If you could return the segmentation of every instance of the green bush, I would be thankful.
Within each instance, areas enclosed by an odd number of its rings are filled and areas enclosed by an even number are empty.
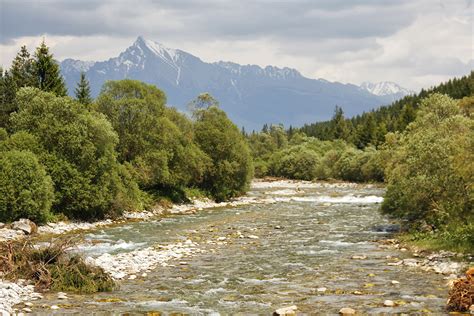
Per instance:
[[[394,144],[390,150],[390,158],[385,172],[388,185],[385,199],[382,205],[382,210],[386,213],[409,219],[413,223],[420,221],[425,221],[430,225],[440,229],[448,225],[464,225],[474,220],[473,207],[474,193],[473,189],[474,173],[472,161],[474,161],[473,141],[474,137],[474,121],[470,118],[462,116],[456,102],[447,96],[434,94],[423,100],[416,120],[408,126],[405,132],[391,142]]]
[[[200,184],[201,188],[210,192],[215,199],[219,201],[227,199],[243,193],[248,189],[253,173],[252,159],[249,148],[238,128],[228,119],[225,113],[216,106],[213,105],[205,109],[203,108],[196,109],[194,113],[195,121],[194,129],[196,142],[200,148],[211,160],[211,164],[207,169]]]
[[[13,150],[15,151],[8,151],[0,152],[0,221],[13,221],[22,218],[28,218],[36,222],[41,223],[45,222],[49,216],[49,212],[53,199],[53,187],[51,179],[46,173],[45,169],[38,161],[37,157],[31,152]]]
[[[55,199],[53,203],[53,210],[57,213],[63,213],[71,218],[92,219],[115,215],[126,209],[134,209],[140,207],[139,201],[135,197],[139,195],[137,186],[129,181],[123,181],[126,177],[122,168],[116,159],[115,147],[118,142],[118,138],[110,123],[104,116],[98,113],[89,111],[68,97],[58,97],[53,94],[44,92],[31,88],[22,88],[17,95],[17,100],[19,107],[19,111],[11,116],[12,129],[15,133],[5,145],[24,149],[25,144],[32,144],[34,151],[38,151],[38,157],[53,181],[55,190]],[[120,204],[120,210],[113,207]]]
[[[108,117],[119,137],[119,141],[117,147],[119,160],[123,163],[128,162],[132,168],[131,172],[142,188],[150,190],[162,189],[166,191],[178,189],[193,184],[201,179],[209,160],[193,141],[194,136],[192,125],[188,118],[174,110],[165,107],[166,98],[163,92],[154,86],[132,80],[123,80],[119,81],[110,81],[105,84],[97,101],[97,109]]]

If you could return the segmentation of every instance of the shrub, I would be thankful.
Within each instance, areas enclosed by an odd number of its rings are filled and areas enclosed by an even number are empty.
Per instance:
[[[12,129],[17,134],[12,136],[7,146],[20,147],[27,141],[32,144],[38,142],[39,159],[52,179],[55,190],[55,199],[53,203],[53,210],[57,213],[63,213],[71,218],[90,219],[101,218],[112,215],[113,205],[122,205],[120,210],[114,210],[120,213],[123,209],[140,207],[139,202],[134,197],[138,195],[136,186],[129,182],[125,184],[122,169],[116,159],[115,147],[118,142],[118,138],[111,125],[104,116],[98,113],[89,111],[68,97],[58,97],[53,94],[44,92],[31,88],[22,88],[17,95],[17,100],[19,107],[19,111],[11,116]],[[29,136],[25,132],[33,135],[34,139]],[[127,205],[123,205],[125,200]]]
[[[13,221],[22,218],[27,218],[39,223],[45,222],[49,216],[49,212],[53,199],[53,187],[51,179],[46,173],[45,169],[38,161],[37,157],[31,152],[14,150],[12,151],[0,152],[0,220],[5,221]]]
[[[200,187],[210,192],[216,200],[221,201],[243,193],[248,189],[253,173],[253,166],[249,148],[238,128],[229,120],[224,112],[215,106],[211,106],[206,109],[202,108],[195,110],[194,115],[196,120],[194,128],[195,136],[195,140],[199,147],[211,159],[211,165],[206,171],[200,184]]]

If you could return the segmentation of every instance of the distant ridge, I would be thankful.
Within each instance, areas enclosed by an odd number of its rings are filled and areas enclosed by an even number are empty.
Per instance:
[[[244,126],[247,130],[258,129],[265,123],[283,123],[287,126],[299,126],[306,122],[330,119],[337,104],[343,108],[347,116],[352,116],[391,102],[395,99],[402,97],[406,90],[393,83],[384,85],[376,84],[374,89],[370,83],[361,87],[354,85],[327,81],[323,79],[310,79],[303,76],[295,69],[270,66],[264,68],[254,65],[241,65],[229,62],[206,63],[197,57],[182,50],[169,48],[164,45],[139,36],[133,44],[117,56],[106,61],[88,62],[66,59],[60,65],[71,95],[73,92],[81,71],[85,71],[90,84],[93,95],[97,96],[103,83],[107,80],[117,80],[127,78],[140,80],[157,86],[166,92],[168,103],[182,110],[186,110],[186,105],[200,93],[209,92],[219,100],[222,107],[237,125]],[[387,91],[383,95],[378,91]]]

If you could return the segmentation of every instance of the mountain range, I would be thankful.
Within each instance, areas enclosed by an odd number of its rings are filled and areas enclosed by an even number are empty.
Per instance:
[[[352,116],[392,102],[412,92],[392,82],[364,83],[360,86],[318,79],[307,78],[295,69],[267,66],[263,68],[256,65],[241,65],[231,62],[222,62],[208,63],[191,54],[181,50],[168,48],[161,44],[139,36],[135,42],[118,56],[105,61],[94,62],[66,59],[60,65],[70,94],[73,94],[81,72],[85,72],[90,83],[93,96],[97,96],[105,80],[117,80],[127,78],[140,80],[157,86],[166,93],[168,104],[185,112],[188,103],[201,93],[208,92],[218,100],[221,107],[237,125],[244,126],[247,130],[260,129],[264,123],[268,123],[298,126],[307,123],[329,119],[333,114],[335,105],[341,106],[347,116]]]

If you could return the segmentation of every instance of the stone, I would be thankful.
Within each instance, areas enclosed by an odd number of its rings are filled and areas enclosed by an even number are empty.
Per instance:
[[[292,316],[296,315],[297,307],[298,306],[292,305],[294,306],[284,307],[280,308],[276,310],[273,314],[275,316],[281,316],[283,315],[288,316]]]
[[[326,292],[327,288],[323,287],[319,287],[321,288],[317,288],[317,292]]]
[[[259,237],[255,235],[248,235],[247,238],[252,239],[259,239]]]
[[[34,306],[33,305],[33,303],[29,302],[25,302],[24,305],[28,307]]]
[[[383,304],[385,307],[394,307],[395,305],[395,303],[391,300],[385,300]]]
[[[0,223],[0,229],[5,227],[5,223],[1,222]]]
[[[131,280],[133,280],[137,278],[137,276],[135,275],[130,275],[128,279]]]
[[[367,259],[367,256],[363,255],[356,255],[352,256],[352,259],[356,259],[363,260]]]
[[[32,312],[33,311],[29,308],[26,307],[21,310],[28,313]]]
[[[355,315],[356,311],[354,309],[345,307],[346,308],[341,308],[339,312],[340,315]]]
[[[20,220],[13,222],[11,225],[13,229],[22,231],[27,234],[32,234],[37,232],[37,228],[36,224],[32,221],[28,219],[20,219]]]
[[[395,280],[392,280],[391,282],[393,285],[400,284],[400,282]]]
[[[57,298],[60,299],[65,300],[63,299],[68,299],[67,294],[63,292],[58,292],[57,294]]]
[[[53,305],[49,308],[55,310],[59,309],[59,306],[55,305]]]

